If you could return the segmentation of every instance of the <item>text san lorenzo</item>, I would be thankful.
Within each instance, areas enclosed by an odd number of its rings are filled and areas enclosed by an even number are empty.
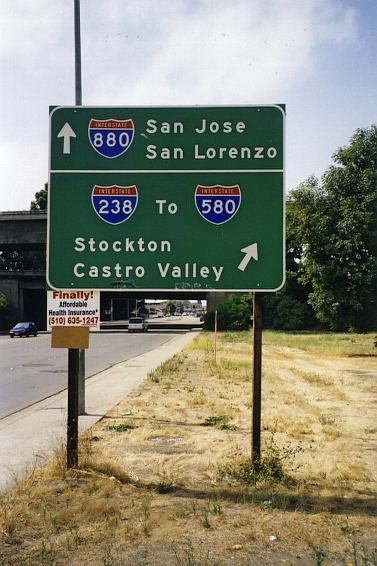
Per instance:
[[[266,147],[262,146],[238,145],[222,146],[218,147],[205,145],[201,143],[194,143],[191,150],[192,156],[195,160],[232,159],[250,160],[255,159],[261,160],[266,159],[270,160],[278,157],[278,150],[273,146]],[[209,135],[224,134],[232,134],[241,135],[248,131],[245,122],[241,121],[236,122],[228,121],[219,122],[215,121],[207,121],[204,117],[197,125],[192,127],[191,131],[198,136],[205,134]],[[185,133],[185,127],[184,123],[179,121],[171,122],[160,122],[152,118],[146,121],[145,131],[142,135],[149,140],[151,135],[158,133],[164,135]],[[186,157],[184,148],[179,146],[169,147],[165,146],[161,146],[151,143],[146,146],[146,158],[150,160],[158,159],[169,160],[182,160]]]

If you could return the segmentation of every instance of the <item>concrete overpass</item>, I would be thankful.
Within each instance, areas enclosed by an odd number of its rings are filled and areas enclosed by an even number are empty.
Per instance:
[[[45,271],[0,271],[0,290],[8,297],[10,317],[12,322],[20,320],[34,320],[42,330],[46,326],[46,286]],[[9,250],[42,250],[46,249],[47,231],[47,212],[39,211],[16,211],[0,213],[0,251]],[[115,301],[119,308],[119,318],[123,318],[123,308],[121,304],[122,299],[170,299],[207,300],[207,308],[213,308],[226,299],[226,293],[207,293],[203,291],[169,292],[159,292],[117,291],[117,292],[101,292],[101,310],[105,311],[107,303]]]
[[[46,245],[47,223],[47,215],[46,211],[16,211],[12,212],[0,212],[0,247],[2,250],[7,249],[16,249],[20,250],[29,249],[45,249]]]
[[[10,322],[16,322],[20,320],[32,320],[36,322],[39,328],[44,329],[46,325],[46,293],[45,270],[42,269],[38,271],[34,270],[17,271],[13,270],[0,270],[0,290],[6,295],[9,305],[9,316]],[[45,250],[46,246],[47,222],[47,211],[13,211],[0,213],[0,251],[8,251]]]

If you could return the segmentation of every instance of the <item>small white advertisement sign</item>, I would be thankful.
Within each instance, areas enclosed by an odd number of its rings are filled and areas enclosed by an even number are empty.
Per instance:
[[[47,329],[50,330],[55,326],[89,326],[91,330],[100,330],[100,291],[76,290],[77,291],[64,290],[55,290],[47,292]]]

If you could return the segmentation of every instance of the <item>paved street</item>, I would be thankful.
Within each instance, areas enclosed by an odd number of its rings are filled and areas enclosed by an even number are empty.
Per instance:
[[[17,338],[11,339],[7,336],[0,336],[0,419],[67,388],[67,375],[68,353],[67,349],[51,349],[51,334],[39,334],[37,338]],[[142,334],[130,334],[125,331],[90,333],[90,346],[86,353],[86,377],[91,376],[129,358],[137,356],[166,342],[176,335],[175,333],[153,331]]]

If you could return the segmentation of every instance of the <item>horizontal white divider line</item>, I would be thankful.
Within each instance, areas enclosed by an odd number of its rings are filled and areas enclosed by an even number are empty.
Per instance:
[[[282,173],[285,171],[282,169],[237,169],[227,170],[223,169],[219,170],[212,170],[208,169],[202,170],[155,170],[151,169],[147,170],[117,170],[113,169],[109,170],[57,170],[51,169],[49,173],[86,173],[90,174],[97,173]]]

